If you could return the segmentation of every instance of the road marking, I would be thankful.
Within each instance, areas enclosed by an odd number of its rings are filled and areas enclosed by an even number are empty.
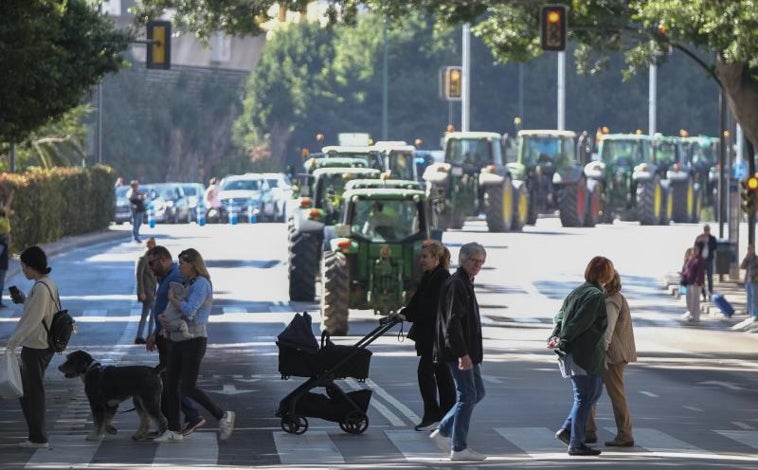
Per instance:
[[[713,456],[712,452],[702,450],[698,447],[683,441],[677,439],[659,430],[650,428],[634,428],[635,441],[639,446],[657,453],[662,453],[669,456],[685,453],[691,455],[695,454]]]
[[[736,430],[716,430],[717,433],[755,449],[758,449],[758,431]]]
[[[733,421],[732,423],[736,426],[744,430],[751,430],[755,429],[754,427],[746,423],[739,421]]]
[[[308,464],[341,464],[345,463],[344,458],[329,436],[326,431],[308,431],[302,435],[298,435],[282,432],[274,433],[274,441],[281,464],[285,465]]]
[[[563,444],[555,438],[554,433],[548,429],[543,427],[509,427],[507,428],[494,428],[496,432],[522,450],[533,459],[564,459],[573,458],[568,455]]]
[[[653,393],[648,391],[642,391],[638,392],[649,397],[655,398],[659,398],[659,395]]]
[[[100,442],[86,441],[83,434],[56,434],[51,436],[50,442],[52,447],[50,450],[43,449],[39,449],[35,451],[27,462],[25,468],[35,469],[42,468],[60,468],[62,463],[65,462],[65,467],[70,468],[84,468],[88,467],[100,445]]]
[[[406,425],[404,421],[396,415],[384,404],[377,400],[373,395],[369,405],[372,406],[389,421],[392,426],[397,427],[401,427]],[[363,388],[353,379],[348,379],[345,381],[348,386],[354,390],[359,390]],[[375,395],[380,395],[381,388],[374,384],[377,390],[373,390]],[[370,379],[366,382],[369,383]]]
[[[683,405],[682,407],[687,410],[697,412],[703,412],[704,410],[700,408],[692,406],[687,405]]]
[[[729,382],[717,381],[705,381],[703,382],[698,382],[697,385],[713,385],[729,389],[730,390],[743,390],[743,388],[739,386]]]
[[[189,442],[179,443],[163,443],[159,444],[154,457],[152,467],[165,467],[168,465],[177,467],[188,466],[196,467],[201,466],[216,467],[218,460],[218,447],[217,434],[214,432],[196,432],[185,439]]]
[[[420,422],[420,417],[416,415],[413,411],[400,401],[396,399],[389,393],[370,379],[366,379],[366,383],[374,390],[374,393],[378,395],[393,406],[411,422],[409,423],[415,423]],[[402,423],[397,426],[404,426],[404,423]]]
[[[387,430],[383,432],[393,444],[402,454],[406,460],[413,461],[417,461],[421,460],[426,461],[432,460],[437,461],[448,458],[449,456],[441,452],[431,440],[428,432],[420,432],[413,430]]]

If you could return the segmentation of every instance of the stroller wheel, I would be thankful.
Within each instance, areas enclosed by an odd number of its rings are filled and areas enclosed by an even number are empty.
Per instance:
[[[298,435],[302,434],[306,432],[308,428],[308,421],[306,417],[295,415],[282,416],[280,426],[285,432]]]
[[[368,428],[369,420],[367,415],[360,411],[351,411],[345,416],[344,420],[339,423],[341,429],[347,433],[356,434],[361,434]]]

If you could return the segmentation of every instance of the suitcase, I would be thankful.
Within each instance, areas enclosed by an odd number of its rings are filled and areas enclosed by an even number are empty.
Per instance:
[[[734,314],[734,310],[732,306],[726,299],[722,294],[714,294],[712,297],[712,303],[716,305],[725,317],[730,318]]]

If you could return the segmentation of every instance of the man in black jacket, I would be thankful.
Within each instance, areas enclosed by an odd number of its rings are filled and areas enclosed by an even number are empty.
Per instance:
[[[701,255],[704,260],[706,278],[707,282],[708,295],[706,299],[706,285],[703,286],[702,291],[703,301],[710,300],[713,294],[713,266],[715,254],[717,247],[717,241],[716,237],[710,234],[710,226],[706,223],[703,227],[703,233],[696,237],[694,245],[699,248]]]
[[[438,314],[434,350],[435,361],[446,363],[450,369],[454,379],[457,392],[457,401],[440,422],[438,428],[429,436],[442,451],[450,452],[451,461],[481,461],[487,457],[467,447],[467,436],[470,420],[475,404],[482,400],[485,395],[480,366],[483,360],[483,345],[479,309],[474,290],[474,278],[479,272],[486,259],[486,252],[483,246],[473,241],[461,246],[459,257],[459,268],[446,282],[442,288]]]

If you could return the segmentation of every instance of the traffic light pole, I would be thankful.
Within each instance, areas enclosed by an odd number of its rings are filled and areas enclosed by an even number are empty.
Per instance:
[[[756,171],[754,149],[752,143],[747,139],[745,139],[746,154],[748,162],[748,167],[749,175],[755,175]],[[755,234],[756,212],[751,210],[748,214],[748,244],[755,246]]]

